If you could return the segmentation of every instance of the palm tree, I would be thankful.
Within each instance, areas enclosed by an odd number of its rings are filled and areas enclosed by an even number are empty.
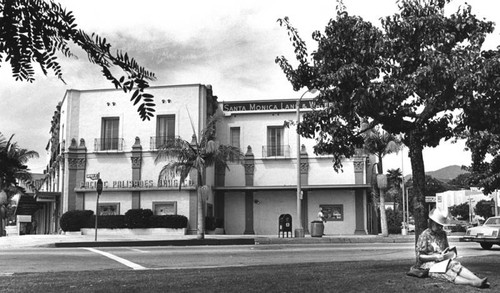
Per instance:
[[[159,148],[155,159],[155,163],[169,161],[160,171],[159,178],[170,172],[174,172],[180,176],[180,182],[183,182],[192,171],[196,171],[197,209],[198,218],[197,227],[197,239],[204,239],[204,220],[205,192],[207,192],[206,182],[204,177],[206,168],[212,166],[229,169],[227,162],[234,162],[241,161],[243,154],[239,148],[233,146],[220,144],[215,138],[216,124],[220,116],[213,115],[209,120],[206,127],[202,130],[199,138],[197,137],[191,117],[190,118],[193,130],[193,135],[191,143],[179,137],[168,142]],[[180,191],[183,184],[179,184]]]
[[[396,204],[402,192],[401,187],[403,180],[403,175],[401,169],[397,168],[398,169],[391,169],[387,170],[387,176],[389,185],[389,189],[393,195],[394,199],[394,211],[396,211]]]
[[[361,124],[361,131],[364,141],[364,147],[367,152],[376,156],[378,160],[377,165],[377,174],[383,174],[383,164],[382,160],[384,156],[392,153],[396,153],[400,150],[402,143],[400,139],[382,129],[378,126],[373,126],[365,120]],[[376,189],[376,180],[372,179],[372,195],[374,204],[379,196],[380,204],[379,208],[380,210],[382,236],[388,236],[388,231],[387,220],[385,210],[385,199],[383,195],[379,195],[380,191],[378,187]]]
[[[9,201],[10,196],[20,191],[24,192],[23,188],[18,186],[19,181],[24,182],[28,185],[32,185],[32,177],[30,171],[26,165],[29,159],[34,158],[38,158],[38,152],[20,148],[16,142],[12,143],[13,135],[7,140],[0,131],[0,192],[2,195],[2,202],[0,202],[0,209],[2,209],[2,216],[6,210],[5,206]],[[3,217],[0,217],[0,236],[4,236],[4,232],[5,222]]]
[[[26,165],[29,159],[40,157],[36,151],[20,148],[16,142],[12,142],[13,135],[7,140],[0,131],[0,189],[11,187],[17,187],[19,181],[24,182],[28,184],[31,183],[32,177],[30,171]]]

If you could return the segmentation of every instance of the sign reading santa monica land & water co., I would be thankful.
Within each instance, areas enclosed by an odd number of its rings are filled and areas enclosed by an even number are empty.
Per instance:
[[[223,102],[223,111],[228,112],[234,112],[257,111],[265,111],[288,110],[296,110],[296,100],[282,100],[278,101],[272,101],[240,102]],[[312,100],[304,100],[300,102],[300,108],[305,109],[311,109],[315,107],[315,102]]]

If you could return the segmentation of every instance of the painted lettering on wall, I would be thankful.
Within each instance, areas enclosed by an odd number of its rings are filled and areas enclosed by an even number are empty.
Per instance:
[[[230,112],[258,111],[264,111],[287,110],[296,110],[296,100],[283,100],[279,101],[271,101],[249,102],[223,102],[223,111]],[[311,109],[316,107],[315,102],[312,100],[302,100],[300,104],[301,109]]]
[[[174,187],[179,187],[179,179],[164,179],[156,181],[152,180],[129,180],[107,181],[103,181],[103,189],[117,189],[140,188],[151,188]],[[96,181],[87,181],[80,183],[80,188],[85,189],[96,189]],[[186,179],[182,184],[182,186],[194,186],[194,182],[190,179]]]

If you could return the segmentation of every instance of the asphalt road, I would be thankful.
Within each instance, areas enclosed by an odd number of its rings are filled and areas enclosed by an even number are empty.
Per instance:
[[[412,243],[351,243],[345,244],[287,245],[218,246],[192,247],[120,247],[98,248],[32,248],[12,249],[0,251],[0,261],[3,265],[0,269],[0,275],[6,276],[18,273],[32,273],[78,271],[119,270],[148,270],[194,268],[232,267],[289,264],[342,262],[349,261],[355,262],[366,260],[374,261],[407,260],[409,265],[413,264],[415,255]],[[452,243],[458,247],[458,253],[462,263],[466,264],[468,260],[481,256],[490,256],[499,263],[500,247],[495,245],[491,251],[483,250],[477,243]]]

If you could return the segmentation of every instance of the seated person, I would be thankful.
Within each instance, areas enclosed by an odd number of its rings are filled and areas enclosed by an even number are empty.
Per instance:
[[[447,219],[439,209],[434,209],[429,213],[428,228],[422,232],[418,239],[416,246],[416,252],[417,262],[416,266],[422,269],[429,269],[437,262],[444,260],[443,251],[449,247],[446,232],[442,229],[447,223]],[[450,260],[445,273],[428,272],[431,278],[443,280],[458,284],[469,285],[480,288],[486,288],[490,285],[487,281],[487,278],[480,278],[464,267],[457,260]]]

